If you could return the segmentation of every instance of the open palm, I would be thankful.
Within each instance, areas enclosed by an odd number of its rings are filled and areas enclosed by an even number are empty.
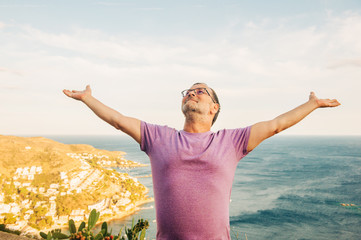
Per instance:
[[[90,96],[91,94],[91,89],[89,85],[87,85],[85,90],[81,91],[72,90],[72,91],[64,89],[63,91],[66,96],[67,94],[67,96],[77,100],[83,100],[86,96]]]
[[[335,99],[321,99],[317,98],[314,92],[311,92],[309,97],[310,101],[316,101],[318,105],[320,108],[331,107],[336,107],[340,105],[340,103]]]

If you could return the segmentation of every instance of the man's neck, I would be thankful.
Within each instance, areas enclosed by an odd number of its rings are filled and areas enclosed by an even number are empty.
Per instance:
[[[190,133],[200,133],[207,132],[211,130],[211,124],[198,123],[187,121],[186,121],[184,125],[184,126],[183,130]]]

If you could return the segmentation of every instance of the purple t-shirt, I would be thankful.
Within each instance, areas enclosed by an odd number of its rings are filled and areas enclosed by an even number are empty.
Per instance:
[[[250,133],[250,127],[235,129],[221,130],[217,132],[191,133],[180,131],[164,126],[155,125],[141,122],[141,148],[150,158],[152,172],[157,224],[157,239],[175,240],[180,239],[230,239],[229,208],[231,189],[237,162],[247,154],[247,146]]]

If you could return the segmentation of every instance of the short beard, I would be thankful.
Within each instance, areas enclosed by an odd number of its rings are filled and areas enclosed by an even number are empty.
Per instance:
[[[191,120],[191,121],[199,118],[202,113],[202,109],[199,108],[199,106],[195,106],[190,104],[187,104],[187,101],[182,107],[182,111],[186,119]]]
[[[200,113],[199,109],[198,109],[195,107],[190,106],[187,104],[186,104],[182,106],[182,111],[185,116],[186,116],[190,113]]]

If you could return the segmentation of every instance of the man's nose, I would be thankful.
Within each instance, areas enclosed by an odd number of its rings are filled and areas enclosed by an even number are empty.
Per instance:
[[[191,91],[187,94],[190,96],[195,96],[196,95],[194,90]]]

